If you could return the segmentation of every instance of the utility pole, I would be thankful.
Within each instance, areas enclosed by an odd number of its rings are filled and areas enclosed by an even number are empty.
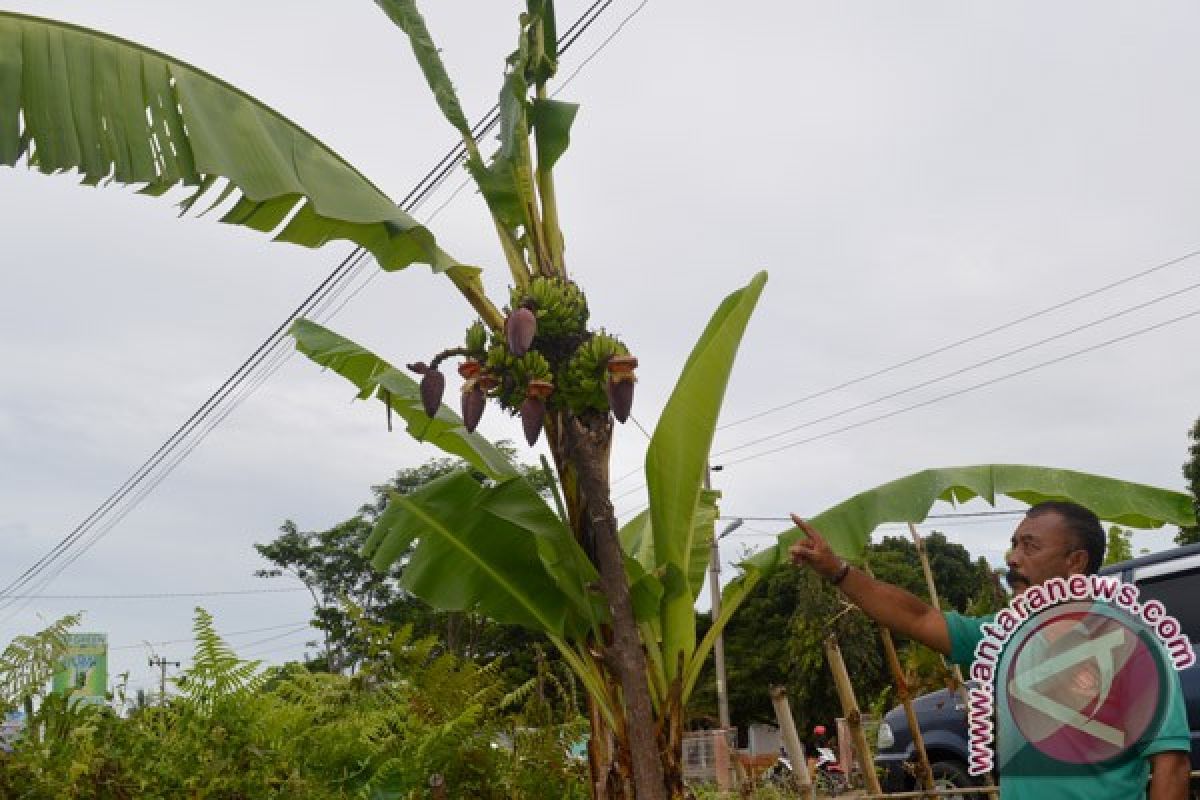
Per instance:
[[[728,698],[722,631],[718,633],[714,643],[714,653],[719,719],[722,729],[727,729],[731,727]],[[732,521],[719,536],[714,536],[711,547],[710,566],[710,588],[713,625],[715,624],[720,613],[720,583],[719,579],[720,569],[719,540],[742,525],[744,521],[740,518]]]
[[[719,541],[742,525],[745,521],[739,518],[730,522],[720,534],[713,537],[710,552],[709,574],[712,622],[716,625],[720,612],[720,564]],[[714,644],[714,655],[719,722],[723,731],[731,728],[728,699],[722,630],[717,634]],[[711,489],[711,472],[720,470],[721,466],[706,465],[705,478],[705,489]]]
[[[156,656],[150,656],[147,661],[150,667],[160,667],[160,706],[165,705],[165,693],[166,671],[168,666],[180,667],[181,663],[177,661],[169,661],[164,658]]]

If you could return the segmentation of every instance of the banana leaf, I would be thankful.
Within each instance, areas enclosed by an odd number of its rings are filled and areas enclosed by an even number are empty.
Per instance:
[[[719,511],[717,502],[721,495],[720,491],[702,489],[693,522],[693,535],[687,572],[689,589],[694,602],[703,586],[711,556],[710,550],[716,521]],[[646,510],[638,514],[622,527],[619,534],[622,546],[627,556],[639,564],[644,575],[657,569],[650,512]]]
[[[702,483],[716,423],[735,356],[747,324],[765,284],[766,272],[759,272],[747,286],[729,295],[716,311],[688,359],[656,427],[647,452],[645,470],[649,498],[655,565],[664,589],[662,621],[663,655],[668,680],[676,678],[681,655],[685,661],[695,648],[694,597],[689,573],[694,553],[701,544],[695,520],[703,495]]]
[[[417,440],[433,444],[449,454],[459,456],[493,480],[503,480],[519,474],[508,457],[481,435],[467,432],[460,417],[443,404],[433,419],[425,414],[417,382],[382,359],[350,340],[316,323],[299,318],[289,331],[295,339],[297,349],[317,363],[332,370],[359,388],[358,399],[367,399],[375,395],[407,422],[407,432]]]
[[[22,159],[45,174],[78,171],[88,186],[111,182],[140,186],[143,193],[158,196],[177,186],[191,187],[191,195],[180,204],[186,213],[203,195],[214,195],[218,203],[235,193],[238,199],[222,221],[276,234],[274,239],[316,248],[334,239],[347,239],[368,250],[385,270],[398,270],[414,262],[428,263],[438,272],[458,265],[436,246],[433,235],[325,144],[268,106],[214,76],[155,50],[109,35],[55,21],[0,11],[0,164],[14,166]]]
[[[1134,528],[1157,528],[1167,524],[1182,526],[1195,524],[1195,513],[1190,496],[1179,492],[1076,471],[1024,465],[980,465],[925,470],[865,491],[809,519],[836,552],[851,560],[860,560],[872,532],[884,523],[922,523],[937,500],[959,504],[978,497],[994,505],[997,496],[1006,496],[1031,505],[1046,501],[1071,501],[1089,508],[1103,520]],[[796,527],[781,533],[776,543],[742,563],[743,573],[723,589],[721,613],[688,664],[684,697],[688,696],[715,637],[758,582],[772,570],[788,563],[788,547],[804,534]]]
[[[1189,497],[1178,492],[1075,471],[1022,465],[979,465],[925,470],[862,493],[810,519],[838,554],[851,559],[860,559],[872,531],[883,523],[923,522],[935,500],[960,503],[979,497],[993,505],[1000,494],[1031,505],[1050,500],[1069,501],[1084,505],[1102,519],[1133,528],[1158,528],[1165,524],[1188,525],[1194,514]],[[803,534],[795,528],[781,534],[776,545],[759,553],[745,563],[767,569],[787,561],[787,548]]]
[[[387,510],[369,539],[366,553],[376,568],[384,568],[416,542],[402,573],[401,586],[438,609],[477,612],[499,622],[517,624],[558,637],[575,638],[605,620],[602,599],[590,589],[599,577],[565,525],[523,478],[514,478],[495,486],[484,486],[465,472],[456,472],[433,481],[410,494],[392,493]]]
[[[471,136],[470,127],[438,49],[414,0],[376,0],[376,5],[407,35],[414,55],[439,108],[448,122],[466,138]]]

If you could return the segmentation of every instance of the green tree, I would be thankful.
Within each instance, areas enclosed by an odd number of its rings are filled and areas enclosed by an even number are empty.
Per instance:
[[[975,563],[975,569],[979,584],[979,590],[971,599],[966,608],[966,614],[973,616],[983,616],[997,612],[1007,604],[1009,597],[1001,582],[1002,576],[1005,570],[993,568],[986,558],[980,556]]]
[[[416,467],[399,469],[388,482],[371,487],[372,499],[361,506],[356,514],[325,531],[301,531],[292,519],[284,522],[276,539],[254,547],[273,567],[256,571],[254,575],[268,579],[288,574],[304,584],[312,596],[314,612],[313,626],[322,632],[325,646],[321,658],[327,671],[356,670],[365,652],[355,633],[358,628],[351,617],[351,607],[360,609],[368,618],[397,625],[411,624],[418,635],[437,634],[450,652],[460,657],[492,659],[507,655],[509,662],[520,662],[513,674],[514,681],[527,678],[533,665],[528,647],[529,637],[510,629],[505,629],[474,613],[436,611],[423,601],[398,588],[402,559],[383,571],[375,569],[362,550],[391,493],[410,494],[435,479],[470,467],[462,459],[434,458]],[[543,468],[527,465],[520,468],[527,481],[540,491],[549,491],[550,477]],[[502,442],[497,446],[514,458],[516,450]]]
[[[1129,560],[1133,558],[1132,537],[1132,531],[1113,525],[1108,528],[1105,556],[1103,565],[1107,566]]]
[[[724,630],[731,717],[738,727],[775,720],[767,689],[771,685],[786,685],[794,716],[802,732],[842,714],[820,643],[830,633],[835,634],[861,700],[879,696],[892,687],[876,626],[859,611],[848,607],[834,589],[808,570],[780,569],[768,576],[749,593]],[[972,599],[992,589],[991,570],[971,561],[968,550],[936,532],[923,539],[943,604],[963,612]],[[927,584],[913,542],[905,537],[888,537],[867,547],[866,556],[875,576],[928,600]],[[909,685],[916,691],[944,684],[940,660],[925,647],[897,640]],[[692,705],[693,716],[715,716],[716,701],[711,660],[701,675]],[[705,617],[702,628],[706,631],[710,620]]]
[[[1189,451],[1190,458],[1183,466],[1183,473],[1198,516],[1200,516],[1200,417],[1189,433],[1190,444]],[[1181,526],[1175,540],[1178,545],[1200,543],[1200,525]]]
[[[842,712],[824,655],[823,640],[831,633],[836,635],[860,696],[874,696],[889,683],[876,628],[862,613],[847,605],[833,587],[809,570],[783,569],[773,572],[751,592],[725,630],[725,646],[731,719],[741,730],[754,723],[776,723],[768,689],[774,685],[786,686],[795,721],[802,733],[818,723],[828,725]],[[711,662],[702,673],[692,710],[715,718],[716,702]]]
[[[482,482],[467,471],[452,473],[408,494],[393,493],[366,544],[374,564],[382,569],[407,556],[400,586],[441,609],[476,613],[544,633],[586,687],[590,707],[592,783],[612,798],[682,797],[681,739],[686,705],[713,639],[754,586],[775,569],[796,532],[784,533],[780,545],[745,562],[745,572],[726,589],[721,615],[698,641],[695,613],[715,517],[715,497],[702,489],[709,451],[734,358],[767,278],[763,272],[725,299],[701,334],[655,427],[644,463],[650,508],[619,532],[610,499],[608,465],[615,419],[628,418],[637,363],[623,342],[590,322],[586,297],[568,274],[553,171],[568,145],[576,106],[551,98],[547,86],[557,67],[557,33],[551,0],[527,0],[500,90],[500,147],[485,159],[414,0],[376,0],[381,9],[406,34],[443,117],[462,135],[467,167],[486,203],[513,286],[497,303],[485,294],[479,268],[459,262],[422,226],[324,144],[257,100],[196,68],[138,45],[68,25],[0,11],[0,53],[23,56],[0,59],[0,164],[26,163],[47,174],[77,170],[88,184],[131,184],[156,197],[179,185],[191,188],[185,211],[206,195],[234,201],[223,220],[274,234],[278,240],[312,246],[347,238],[369,251],[384,271],[424,262],[451,281],[477,317],[461,342],[411,366],[420,383],[353,342],[304,319],[291,329],[299,350],[354,383],[360,398],[378,400],[405,420],[410,434],[468,462],[486,478]],[[922,472],[862,494],[814,518],[844,556],[860,557],[869,533],[882,522],[921,522],[935,501],[999,496],[1078,499],[1120,524],[1193,523],[1192,508],[1181,511],[1175,495],[1074,473],[1006,464]],[[530,443],[545,434],[560,489],[552,508],[503,452],[473,432],[479,415],[490,401],[521,417]],[[444,382],[440,364],[461,356],[463,419],[440,403]]]
[[[922,539],[936,581],[940,600],[953,609],[963,610],[980,588],[980,574],[968,551],[960,544],[949,542],[943,533],[935,531]],[[926,582],[913,541],[905,537],[888,536],[869,548],[870,564],[877,577],[905,588],[919,596],[927,596]]]

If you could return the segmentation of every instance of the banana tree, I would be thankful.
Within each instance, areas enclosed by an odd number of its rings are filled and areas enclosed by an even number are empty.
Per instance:
[[[466,460],[483,481],[466,472],[448,475],[409,495],[393,497],[367,545],[380,568],[405,556],[404,587],[441,609],[471,610],[545,633],[588,690],[592,728],[590,758],[593,795],[599,798],[682,797],[681,741],[687,703],[713,639],[758,579],[780,564],[794,531],[744,565],[744,573],[725,590],[721,616],[697,642],[694,606],[713,533],[717,496],[702,487],[705,464],[736,351],[767,277],[760,273],[721,303],[692,350],[651,438],[644,465],[650,507],[619,529],[610,501],[608,459],[614,424],[630,414],[637,362],[622,339],[590,325],[586,296],[568,274],[555,194],[554,167],[567,148],[576,107],[549,97],[547,86],[558,66],[553,0],[527,0],[500,92],[500,147],[484,157],[413,0],[377,0],[377,5],[404,31],[442,114],[464,139],[466,165],[487,205],[512,286],[499,304],[485,295],[477,268],[458,261],[421,225],[323,143],[259,101],[190,65],[130,42],[65,24],[0,11],[0,163],[29,165],[43,172],[77,171],[89,185],[116,181],[155,196],[186,186],[185,212],[205,199],[227,208],[221,219],[312,248],[342,238],[367,249],[386,272],[423,262],[451,281],[475,314],[462,340],[410,366],[419,381],[363,347],[315,323],[301,319],[291,330],[300,351],[354,383],[361,399],[376,399],[405,421],[410,435]],[[813,519],[843,554],[857,558],[875,525],[922,520],[936,501],[1005,495],[1024,500],[1054,497],[1086,502],[1105,518],[1132,526],[1188,523],[1192,506],[1184,495],[1088,475],[1030,467],[987,466],[927,471],[859,495]],[[521,478],[505,455],[474,430],[489,403],[521,418],[530,444],[545,435],[559,478],[553,507]],[[459,358],[461,416],[441,402],[445,387],[442,363]]]

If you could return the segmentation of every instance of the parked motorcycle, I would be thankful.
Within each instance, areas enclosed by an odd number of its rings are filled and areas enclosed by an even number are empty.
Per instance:
[[[831,748],[821,747],[816,749],[817,757],[811,778],[819,792],[829,796],[835,797],[849,788],[849,783],[845,772]],[[795,790],[799,788],[799,780],[794,772],[791,761],[786,755],[780,755],[775,763],[762,775],[765,781],[774,785]]]

